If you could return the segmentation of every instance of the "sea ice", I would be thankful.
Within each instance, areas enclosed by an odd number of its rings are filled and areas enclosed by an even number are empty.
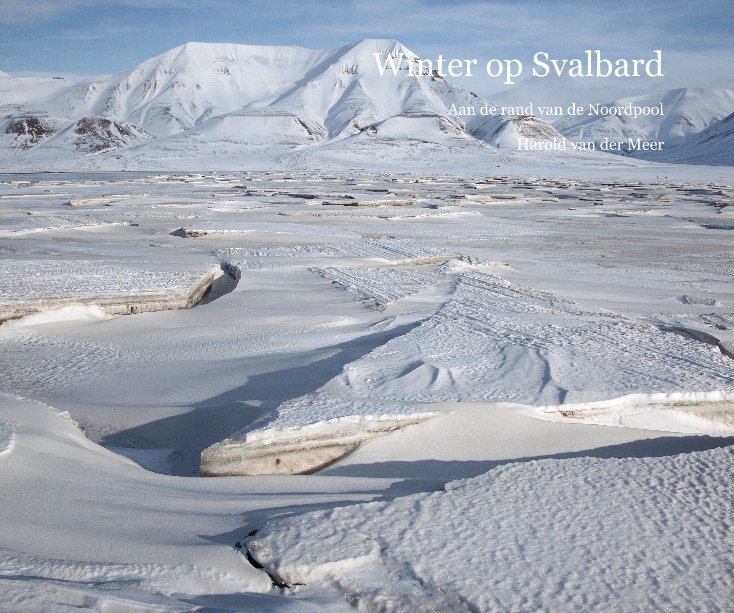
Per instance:
[[[162,272],[89,260],[23,260],[7,259],[0,263],[0,321],[23,316],[36,312],[70,305],[93,304],[113,314],[138,312],[190,306],[198,301],[221,271],[214,269],[206,273],[184,271]]]
[[[528,157],[511,174],[552,174],[553,178],[495,176],[439,173],[441,153],[436,153],[436,170],[414,174],[377,174],[364,170],[165,174],[22,175],[0,182],[0,223],[21,229],[33,217],[107,223],[89,231],[66,228],[2,236],[0,243],[0,296],[7,301],[55,308],[0,326],[0,388],[53,406],[0,394],[0,449],[0,488],[5,494],[0,521],[0,595],[13,611],[75,608],[343,610],[356,603],[410,609],[587,609],[723,608],[731,585],[729,484],[733,380],[734,266],[730,253],[731,177],[723,169],[607,166],[602,157],[580,168]],[[219,267],[227,271],[195,308],[110,318],[105,298],[133,307],[143,299],[171,307],[174,294],[185,307]],[[255,528],[263,528],[251,544],[273,575],[309,585],[280,590],[235,547]],[[332,153],[292,150],[281,161],[315,165],[338,154],[340,168],[364,158],[335,143]],[[434,145],[419,142],[393,154],[404,170]],[[178,228],[215,230],[203,239],[185,240],[170,234]],[[317,473],[195,479],[200,474],[287,473],[321,470]],[[380,135],[355,138],[363,154],[375,155]],[[328,511],[336,506],[376,500],[376,506]]]
[[[234,435],[201,453],[207,474],[310,471],[354,449],[351,439],[341,447],[335,441],[332,424],[352,421],[361,424],[363,440],[369,437],[375,424],[390,417],[401,420],[432,409],[415,403],[501,401],[532,405],[555,405],[565,403],[587,403],[629,395],[680,392],[734,392],[734,373],[730,359],[705,344],[660,329],[638,320],[580,306],[552,294],[513,285],[493,275],[470,270],[462,274],[450,299],[428,320],[344,367],[344,372],[313,393],[282,404],[271,422]],[[391,280],[383,275],[381,283]]]
[[[305,585],[300,591],[323,585],[332,587],[334,602],[345,600],[356,608],[397,611],[584,610],[608,611],[673,609],[707,611],[727,609],[734,589],[732,541],[729,523],[734,492],[730,477],[734,466],[734,450],[727,448],[656,458],[542,460],[501,466],[479,477],[450,483],[443,491],[271,520],[246,544],[251,555],[282,583]]]

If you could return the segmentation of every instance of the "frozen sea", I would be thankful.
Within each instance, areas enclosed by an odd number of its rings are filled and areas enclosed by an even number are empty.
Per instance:
[[[734,574],[732,469],[734,465],[734,177],[729,169],[668,167],[551,174],[393,174],[362,171],[36,174],[0,175],[0,567],[1,610],[385,610],[721,610],[729,606]]]

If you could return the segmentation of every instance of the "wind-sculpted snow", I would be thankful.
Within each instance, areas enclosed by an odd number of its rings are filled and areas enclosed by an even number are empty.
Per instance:
[[[451,255],[432,246],[418,241],[406,239],[375,239],[373,240],[361,240],[338,243],[315,244],[309,245],[294,245],[286,247],[260,248],[253,248],[237,250],[219,251],[220,255],[235,253],[243,257],[298,257],[308,255],[357,258],[378,258],[393,264],[408,263],[417,259],[441,257],[448,259]]]
[[[488,274],[470,271],[462,275],[449,301],[435,315],[406,334],[392,340],[344,368],[344,372],[312,395],[283,404],[271,428],[292,428],[313,421],[352,416],[363,401],[371,414],[380,414],[380,402],[386,402],[385,413],[405,412],[404,402],[501,401],[540,405],[606,400],[636,393],[734,390],[734,371],[731,360],[713,347],[633,319],[598,310],[589,310],[551,294],[520,287]]]
[[[66,412],[19,396],[0,393],[1,423],[14,422],[16,439],[13,450],[0,456],[0,490],[4,493],[0,510],[0,591],[3,611],[180,611],[203,610],[230,611],[323,611],[321,606],[295,598],[293,602],[280,598],[266,574],[254,568],[233,545],[250,530],[243,527],[243,515],[284,503],[284,484],[297,505],[371,500],[378,492],[369,492],[379,480],[340,480],[338,485],[325,479],[296,477],[280,485],[271,480],[188,479],[152,474],[131,461],[90,441]]]
[[[334,588],[334,600],[344,599],[356,608],[390,611],[600,610],[682,610],[717,611],[729,608],[734,582],[730,524],[734,492],[730,476],[734,467],[734,448],[728,448],[657,458],[543,460],[497,467],[481,477],[449,483],[444,491],[272,520],[247,545],[250,554],[285,584],[307,584],[307,589],[325,585]]]
[[[734,370],[731,359],[716,347],[639,320],[596,309],[588,309],[550,293],[517,286],[491,274],[470,270],[462,273],[446,304],[424,322],[343,367],[343,372],[314,392],[283,402],[269,421],[236,434],[202,452],[202,462],[207,474],[258,474],[262,472],[289,472],[313,470],[353,450],[357,443],[337,440],[346,424],[350,437],[369,438],[372,425],[382,421],[427,418],[434,412],[427,403],[472,402],[505,402],[539,406],[599,402],[633,394],[681,396],[692,392],[708,393],[713,402],[715,394],[734,395]],[[717,429],[700,425],[692,431],[707,432]],[[358,282],[364,284],[364,270],[359,271]],[[714,407],[710,412],[728,412],[726,408]],[[344,271],[335,269],[345,285]],[[365,288],[362,293],[377,293],[374,288]],[[273,456],[274,445],[283,450]]]
[[[198,302],[221,271],[214,268],[203,274],[184,271],[163,272],[134,267],[100,263],[90,260],[59,259],[55,260],[6,260],[0,264],[0,322],[39,312],[82,305],[95,305],[110,314],[129,314],[178,308],[187,308]]]
[[[0,265],[0,293],[5,301],[20,301],[57,298],[73,298],[135,294],[155,294],[176,293],[188,290],[202,275],[186,271],[160,272],[126,266],[102,263],[90,260],[5,260]]]
[[[7,237],[18,236],[29,233],[47,230],[78,228],[84,228],[97,226],[108,225],[115,222],[106,221],[89,217],[69,216],[57,216],[37,215],[33,214],[4,220],[0,221],[0,237]]]
[[[423,288],[439,282],[444,276],[444,271],[435,267],[407,268],[391,268],[381,267],[377,268],[329,267],[327,268],[310,268],[314,273],[364,297],[368,300],[382,306],[399,299],[417,292]]]
[[[417,208],[400,207],[357,209],[350,207],[345,207],[339,211],[334,209],[343,207],[333,207],[328,211],[301,211],[290,213],[280,213],[286,217],[305,217],[365,220],[407,221],[412,220],[453,218],[460,217],[478,217],[482,215],[477,211],[468,211],[455,207],[446,206],[439,209],[423,207]]]
[[[245,234],[253,232],[264,234],[277,235],[281,234],[302,236],[311,234],[318,237],[350,234],[337,228],[319,227],[310,228],[296,223],[290,223],[282,219],[275,222],[241,221],[231,219],[223,222],[205,221],[193,222],[175,230],[171,235],[187,238],[196,238],[209,235],[228,235]]]
[[[0,331],[0,391],[5,391],[31,395],[51,391],[68,390],[90,378],[113,375],[119,368],[143,359],[142,355],[137,352],[112,345],[102,345],[70,340],[59,337],[38,334],[28,328],[11,328]],[[34,361],[27,360],[29,352],[34,354]]]
[[[413,412],[404,407],[392,407],[389,413],[382,405],[359,402],[354,405],[355,416],[323,420],[303,427],[281,430],[261,430],[244,434],[236,434],[203,450],[201,455],[200,476],[212,476],[311,473],[323,468],[353,451],[361,444],[409,425],[413,425],[434,417],[436,413],[424,410]],[[323,406],[318,404],[318,411],[323,412]]]
[[[690,392],[686,393],[639,395],[635,394],[610,401],[594,402],[577,405],[569,404],[541,409],[543,413],[560,416],[576,422],[663,431],[701,433],[720,436],[734,434],[734,392]]]
[[[304,267],[323,268],[318,265],[327,262],[335,266],[329,268],[343,267],[344,259],[353,262],[357,261],[386,263],[391,265],[410,264],[414,265],[440,263],[461,256],[455,253],[437,248],[429,244],[407,239],[373,239],[347,241],[340,243],[328,243],[305,245],[290,245],[286,247],[236,248],[219,249],[216,254],[228,268],[236,270]],[[416,273],[416,278],[421,277],[422,273]],[[394,272],[387,274],[397,275],[402,273]],[[365,275],[372,274],[366,271]]]
[[[43,400],[58,409],[0,393],[0,508],[0,598],[11,611],[86,609],[343,610],[351,605],[318,584],[345,585],[351,601],[421,610],[713,609],[732,574],[716,579],[717,566],[731,569],[719,548],[732,512],[713,496],[731,498],[731,456],[698,454],[683,462],[660,455],[695,452],[731,444],[734,387],[734,306],[730,229],[732,186],[723,168],[666,168],[621,175],[605,170],[604,179],[511,178],[486,165],[480,175],[402,174],[242,171],[233,172],[6,175],[0,183],[0,219],[19,226],[36,215],[129,224],[84,231],[72,229],[4,236],[0,242],[0,296],[17,305],[41,304],[45,310],[0,325],[0,390]],[[320,542],[312,519],[303,518],[303,542],[290,549],[290,523],[283,525],[283,553],[274,527],[262,531],[268,569],[308,586],[278,590],[234,545],[273,518],[321,509],[378,500],[380,506],[335,512],[333,527],[322,519]],[[116,318],[109,305],[171,307],[174,295],[179,309]],[[485,477],[431,496],[388,501],[488,472]],[[372,539],[374,557],[360,559],[351,544],[363,534]],[[191,284],[202,290],[211,282],[211,292],[191,310]],[[660,458],[656,460],[562,460],[582,457]],[[371,560],[387,569],[370,587]],[[542,458],[557,461],[498,468],[502,464]],[[324,543],[339,560],[327,571]],[[203,479],[196,475],[243,475],[249,478]],[[208,235],[183,239],[178,228]],[[341,117],[331,117],[325,128],[336,131]]]
[[[170,565],[143,563],[117,564],[47,558],[24,554],[0,548],[0,588],[4,596],[4,605],[15,611],[33,611],[42,601],[48,610],[71,610],[72,605],[89,610],[176,611],[190,609],[185,595],[197,582],[200,588],[209,585],[215,588],[237,591],[237,577],[213,568],[202,568],[190,564]]]

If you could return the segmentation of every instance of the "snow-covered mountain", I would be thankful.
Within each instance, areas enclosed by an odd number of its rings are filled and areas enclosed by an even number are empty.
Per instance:
[[[92,155],[124,165],[124,159],[156,159],[218,156],[273,156],[325,147],[353,139],[357,147],[377,144],[438,147],[468,150],[517,146],[519,139],[563,139],[552,126],[534,117],[458,117],[450,112],[451,107],[480,107],[484,100],[432,73],[409,76],[407,64],[416,62],[417,56],[395,40],[365,40],[335,50],[313,50],[296,47],[270,47],[228,44],[188,43],[146,61],[131,71],[72,83],[56,78],[0,78],[0,157],[11,165],[29,162],[36,167],[46,160],[78,159]],[[396,75],[389,70],[380,75],[373,53],[407,59]]]
[[[708,128],[734,111],[734,89],[691,89],[682,88],[619,99],[599,106],[622,108],[632,105],[638,107],[655,107],[662,104],[663,114],[634,117],[619,113],[601,116],[595,115],[587,115],[574,120],[564,119],[553,123],[568,139],[576,141],[592,141],[598,144],[605,139],[612,141],[624,141],[640,138],[645,141],[663,141],[666,149],[682,144],[695,135]]]
[[[532,104],[536,110],[540,106],[559,106],[565,110],[573,103],[581,105],[609,100],[611,90],[615,98],[625,98],[646,93],[659,84],[654,79],[646,78],[637,79],[617,78],[574,78],[565,73],[560,76],[552,73],[544,78],[537,78],[529,74],[515,83],[489,95],[493,103],[508,106],[525,107]]]
[[[734,112],[723,119],[715,123],[676,146],[665,149],[653,157],[654,161],[693,164],[700,164],[730,166],[734,164]]]

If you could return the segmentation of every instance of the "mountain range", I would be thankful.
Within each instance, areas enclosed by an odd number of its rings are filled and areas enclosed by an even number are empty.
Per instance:
[[[373,53],[418,57],[394,40],[365,40],[339,49],[313,50],[295,47],[267,47],[229,44],[189,43],[152,58],[131,71],[69,84],[61,78],[0,78],[0,148],[6,160],[37,164],[58,159],[100,157],[124,163],[127,153],[159,160],[178,157],[215,158],[224,154],[249,159],[257,156],[271,158],[351,139],[355,148],[380,142],[386,147],[395,146],[478,150],[486,147],[515,147],[519,138],[562,138],[550,125],[533,117],[490,117],[467,123],[450,114],[450,107],[478,106],[484,102],[478,95],[456,87],[437,75],[409,76],[407,72],[379,74]]]
[[[717,141],[728,140],[718,124],[734,111],[734,90],[722,88],[718,89],[676,88],[676,89],[619,99],[600,106],[621,109],[626,107],[651,108],[662,104],[664,114],[634,117],[620,112],[602,116],[584,116],[573,120],[563,119],[553,123],[570,140],[600,143],[605,139],[613,141],[624,141],[637,139],[663,141],[665,145],[661,152],[636,154],[657,161],[689,160],[693,163],[723,164],[730,156],[718,154],[719,146],[716,151],[701,144],[707,142],[706,133],[718,134]],[[728,141],[730,147],[734,142]]]
[[[417,61],[419,57],[395,40],[370,39],[330,50],[209,43],[188,43],[148,60],[130,71],[72,82],[60,77],[14,77],[0,72],[0,165],[7,170],[27,169],[196,167],[195,160],[210,166],[240,164],[296,165],[310,158],[335,159],[413,158],[456,155],[491,159],[498,152],[517,153],[519,140],[560,141],[564,136],[551,124],[530,115],[457,116],[453,108],[479,108],[486,102],[481,96],[456,86],[434,72],[410,76],[407,67],[380,75],[374,53]],[[597,136],[612,131],[641,133],[665,130],[677,139],[694,135],[734,110],[734,95],[729,89],[716,92],[713,98],[704,92],[690,90],[678,96],[679,118],[692,118],[693,126],[682,126],[678,120],[656,125],[627,125],[622,119],[586,124],[559,124],[566,137],[589,132]]]

